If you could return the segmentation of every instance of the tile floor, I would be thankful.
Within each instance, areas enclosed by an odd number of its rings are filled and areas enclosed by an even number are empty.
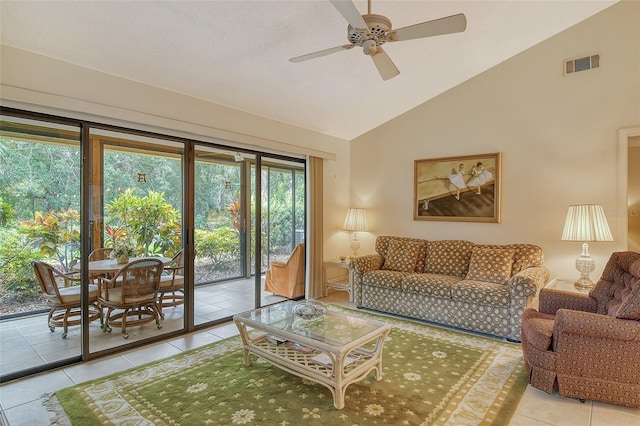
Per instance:
[[[37,376],[9,383],[0,387],[0,405],[2,412],[0,423],[15,426],[29,426],[48,425],[51,415],[42,405],[43,394],[159,359],[226,338],[238,333],[234,324],[230,323],[176,338],[147,347],[42,374]],[[640,426],[640,409],[633,409],[595,402],[580,403],[576,400],[562,398],[528,387],[509,425],[518,426],[540,426],[544,425],[569,426],[583,425],[588,426]],[[323,301],[349,306],[347,293],[331,293]]]

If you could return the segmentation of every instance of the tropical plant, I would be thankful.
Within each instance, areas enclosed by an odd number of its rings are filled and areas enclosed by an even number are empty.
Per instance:
[[[6,226],[10,222],[13,217],[13,207],[8,202],[4,200],[2,196],[0,196],[0,226]]]
[[[80,259],[80,214],[75,210],[70,208],[57,212],[51,211],[45,214],[36,211],[34,221],[24,221],[20,224],[19,231],[33,239],[39,248],[42,257],[55,257],[66,273],[70,272]]]
[[[228,226],[223,226],[211,231],[195,230],[195,247],[198,257],[210,258],[212,264],[217,268],[225,268],[229,267],[240,258],[240,241],[236,230]]]
[[[238,233],[240,232],[240,216],[241,210],[240,199],[236,199],[227,207],[227,211],[231,217],[232,224]]]
[[[164,253],[168,255],[172,254],[180,244],[181,215],[175,208],[164,199],[164,194],[149,191],[148,195],[141,198],[134,194],[133,189],[129,188],[116,197],[106,205],[106,221],[127,238],[128,247],[137,255],[146,255]]]
[[[33,267],[31,265],[32,260],[38,258],[39,253],[39,249],[28,241],[28,237],[18,233],[16,229],[6,229],[0,228],[0,285],[1,293],[8,292],[19,292],[26,296],[37,295],[40,291],[39,286],[35,278]]]
[[[129,237],[128,237],[124,228],[112,228],[108,225],[105,225],[105,232],[108,237],[105,246],[113,248],[112,256],[115,258],[126,257],[130,257],[135,255],[134,246]]]

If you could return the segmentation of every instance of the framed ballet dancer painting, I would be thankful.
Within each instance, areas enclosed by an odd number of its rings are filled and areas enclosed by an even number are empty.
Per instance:
[[[414,160],[414,220],[448,221],[489,222],[500,223],[501,154],[499,153],[486,154]]]

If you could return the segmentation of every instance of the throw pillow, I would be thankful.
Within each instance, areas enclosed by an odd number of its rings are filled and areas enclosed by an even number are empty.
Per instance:
[[[510,279],[511,275],[514,250],[490,248],[473,248],[468,272],[466,276],[466,280],[473,280],[493,283],[504,284]]]
[[[421,247],[423,244],[417,241],[412,241],[390,240],[386,257],[382,269],[403,272],[414,272],[418,258],[418,256],[421,251]]]

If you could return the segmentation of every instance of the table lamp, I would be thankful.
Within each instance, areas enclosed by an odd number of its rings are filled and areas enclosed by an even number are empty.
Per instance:
[[[581,277],[574,283],[574,287],[582,290],[592,288],[594,284],[588,275],[595,269],[595,262],[591,257],[588,250],[588,241],[613,241],[612,236],[602,206],[594,204],[585,204],[583,205],[575,205],[569,206],[561,239],[564,241],[579,241],[583,242],[583,247],[581,255],[577,259],[575,264],[577,270],[581,273]]]
[[[350,245],[352,252],[352,258],[357,257],[357,252],[360,247],[360,244],[357,238],[357,232],[367,231],[367,223],[366,210],[361,208],[349,208],[344,224],[343,228],[348,231],[353,231],[353,237]]]

